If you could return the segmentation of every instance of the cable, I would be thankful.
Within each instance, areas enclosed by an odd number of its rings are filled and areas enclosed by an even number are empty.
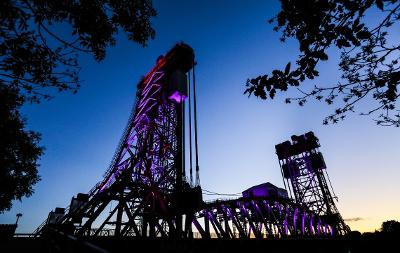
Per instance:
[[[203,193],[204,195],[217,196],[232,196],[237,197],[240,195],[230,194],[215,194],[207,193]]]
[[[195,153],[196,171],[196,185],[200,185],[199,169],[198,158],[198,151],[197,132],[197,110],[196,95],[195,68],[195,62],[193,58],[193,70],[192,68],[193,76],[193,87],[194,105],[194,117],[195,143]]]
[[[189,149],[190,167],[190,185],[193,186],[193,170],[192,163],[193,165],[192,156],[192,119],[191,110],[192,112],[191,105],[192,101],[191,100],[191,95],[190,91],[191,89],[190,74],[190,70],[188,73],[188,94],[189,100],[188,98],[189,108],[189,144],[190,148]]]
[[[203,194],[208,195],[214,195],[229,196],[240,196],[243,194],[241,193],[219,193],[211,191],[204,189],[201,190],[206,193]]]

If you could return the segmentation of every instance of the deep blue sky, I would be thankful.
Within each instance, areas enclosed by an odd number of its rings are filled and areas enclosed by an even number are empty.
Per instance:
[[[397,182],[400,175],[397,159],[400,149],[398,143],[400,135],[399,129],[376,126],[369,118],[352,115],[345,122],[332,126],[322,126],[322,119],[335,108],[314,101],[303,107],[284,104],[282,95],[275,101],[263,101],[242,95],[246,79],[285,66],[288,61],[293,61],[298,53],[298,45],[293,39],[284,44],[279,42],[279,36],[267,22],[279,9],[279,2],[273,1],[160,1],[153,2],[159,14],[153,21],[157,36],[145,49],[121,37],[116,47],[108,49],[107,59],[100,63],[95,62],[90,56],[81,56],[81,70],[82,87],[76,95],[61,93],[53,100],[37,105],[28,105],[23,108],[23,113],[28,119],[28,127],[42,133],[42,143],[47,149],[41,161],[40,172],[42,179],[37,185],[35,194],[21,203],[16,201],[11,211],[0,216],[0,223],[13,223],[17,212],[23,213],[17,232],[31,232],[46,218],[49,211],[58,206],[67,206],[72,196],[80,192],[86,192],[99,181],[108,166],[129,116],[130,109],[135,99],[135,88],[138,81],[154,64],[158,56],[168,51],[176,42],[183,41],[194,47],[198,64],[197,70],[200,172],[202,187],[208,190],[227,193],[237,193],[253,185],[269,181],[282,187],[282,181],[275,152],[274,145],[287,139],[293,134],[299,134],[312,130],[319,137],[333,186],[339,198],[338,206],[344,218],[361,217],[361,221],[349,223],[352,228],[364,231],[372,231],[387,219],[400,219],[400,206],[399,202],[400,186]],[[337,80],[339,74],[336,69],[337,56],[333,55],[328,63],[321,65],[321,77],[308,85]],[[366,101],[363,106],[367,107],[370,101]]]

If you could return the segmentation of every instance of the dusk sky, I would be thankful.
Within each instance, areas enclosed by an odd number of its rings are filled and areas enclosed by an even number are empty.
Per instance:
[[[34,196],[15,203],[10,211],[0,215],[0,223],[14,223],[16,213],[23,213],[16,232],[21,233],[31,232],[46,219],[48,212],[57,207],[66,207],[73,196],[80,192],[87,192],[101,179],[110,162],[128,119],[131,107],[135,101],[136,84],[154,65],[158,56],[165,53],[177,42],[184,41],[195,50],[197,65],[196,69],[198,104],[199,157],[201,185],[204,190],[225,193],[237,193],[251,186],[265,182],[270,182],[283,188],[283,184],[274,145],[288,139],[292,135],[313,131],[319,139],[332,184],[339,201],[336,205],[344,218],[358,221],[347,221],[352,230],[371,231],[378,229],[383,221],[391,219],[400,220],[400,172],[398,164],[400,128],[378,126],[368,117],[350,114],[347,120],[336,125],[322,126],[322,120],[336,108],[313,100],[302,107],[284,104],[285,93],[271,102],[243,95],[247,78],[269,73],[276,68],[282,68],[290,61],[294,62],[299,52],[297,40],[289,40],[285,43],[279,42],[279,36],[266,21],[279,11],[279,1],[153,1],[158,14],[152,21],[157,35],[145,48],[128,41],[122,33],[116,47],[108,49],[106,60],[100,63],[95,62],[89,54],[80,57],[82,87],[76,95],[61,93],[50,101],[23,107],[23,114],[27,118],[28,128],[42,133],[42,145],[46,148],[39,170],[42,179],[35,187]],[[331,49],[329,62],[320,65],[320,79],[305,82],[304,88],[338,80],[341,73],[337,71],[338,51]],[[371,101],[364,101],[360,108],[366,110],[370,108]],[[298,94],[295,89],[288,94]]]

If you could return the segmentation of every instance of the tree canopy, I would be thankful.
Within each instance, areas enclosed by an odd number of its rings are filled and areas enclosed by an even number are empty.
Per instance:
[[[40,135],[35,132],[25,130],[25,123],[19,113],[19,108],[23,103],[23,99],[16,90],[4,86],[0,86],[0,99],[1,103],[0,112],[0,191],[0,212],[6,211],[11,208],[13,200],[21,200],[24,196],[29,197],[33,192],[33,185],[37,183],[40,179],[37,168],[38,166],[38,160],[43,152],[43,148],[39,146]]]
[[[381,231],[385,233],[393,233],[400,234],[400,222],[399,222],[395,220],[390,220],[383,222],[381,227]]]
[[[151,0],[114,0],[80,1],[67,0],[63,1],[37,0],[30,1],[24,0],[1,0],[0,5],[0,135],[0,213],[11,208],[13,200],[20,200],[24,196],[29,197],[33,192],[33,187],[40,179],[37,168],[39,159],[43,152],[43,148],[39,146],[40,134],[25,129],[25,121],[19,113],[20,107],[27,102],[35,103],[52,98],[56,92],[69,91],[76,93],[80,86],[79,72],[80,68],[78,60],[79,54],[83,53],[92,55],[97,62],[105,59],[107,47],[116,45],[118,32],[126,34],[128,39],[143,46],[150,40],[154,38],[155,32],[151,25],[151,18],[156,15]]]
[[[367,103],[371,107],[365,111],[361,111],[361,115],[371,115],[378,125],[400,127],[400,112],[397,102],[399,95],[397,88],[400,81],[400,43],[397,37],[393,41],[390,35],[399,28],[400,12],[400,2],[395,0],[306,0],[302,1],[290,0],[281,0],[281,11],[269,21],[275,24],[274,31],[281,31],[281,38],[283,42],[288,38],[295,38],[299,43],[300,54],[293,68],[289,62],[283,70],[275,69],[272,73],[252,78],[247,81],[245,93],[264,99],[274,99],[277,92],[285,92],[291,87],[296,87],[299,91],[299,96],[285,98],[286,103],[296,102],[301,106],[312,98],[337,106],[333,113],[324,119],[323,124],[335,123],[344,119],[349,112],[355,112],[361,100],[370,99],[375,102]],[[331,47],[335,47],[341,51],[340,62],[338,68],[341,74],[339,83],[318,84],[305,89],[306,81],[312,80],[319,75],[318,62],[328,60],[327,50]],[[379,13],[381,17],[378,21],[374,19],[366,23],[366,19],[371,12]]]
[[[145,46],[148,40],[154,38],[155,33],[151,25],[150,18],[156,15],[151,0],[110,0],[88,1],[60,1],[38,0],[33,1],[17,0],[1,0],[0,8],[0,85],[7,85],[17,89],[25,100],[35,102],[52,97],[53,90],[63,91],[68,90],[76,92],[80,86],[79,73],[78,53],[91,53],[97,61],[103,60],[106,54],[107,47],[115,45],[118,32],[125,32],[130,40]]]

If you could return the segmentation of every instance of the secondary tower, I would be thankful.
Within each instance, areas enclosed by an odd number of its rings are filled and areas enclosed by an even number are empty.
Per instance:
[[[326,223],[334,225],[334,232],[340,234],[345,234],[351,230],[344,222],[335,204],[334,200],[336,196],[332,195],[333,191],[327,171],[325,162],[322,154],[319,150],[320,145],[318,139],[313,132],[309,132],[300,136],[293,135],[290,141],[286,141],[275,146],[285,186],[296,203],[320,216]]]

